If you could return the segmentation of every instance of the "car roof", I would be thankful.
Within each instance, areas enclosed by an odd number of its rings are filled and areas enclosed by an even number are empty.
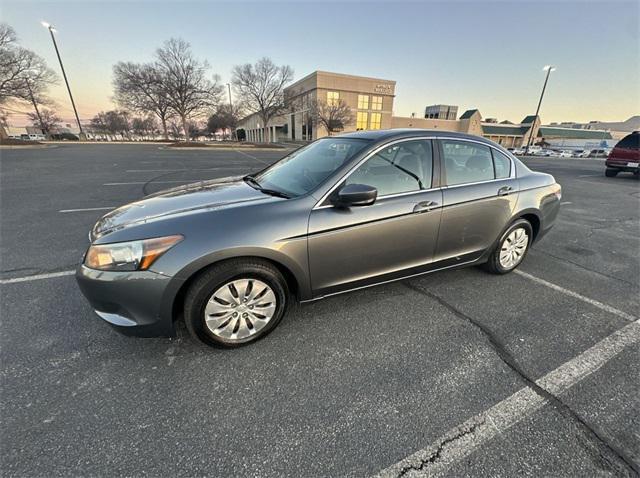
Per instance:
[[[398,138],[405,138],[429,136],[444,136],[452,138],[470,139],[492,145],[496,144],[480,136],[456,132],[431,129],[403,128],[397,129],[359,131],[340,134],[339,137],[344,138],[366,139],[368,140],[381,141]]]

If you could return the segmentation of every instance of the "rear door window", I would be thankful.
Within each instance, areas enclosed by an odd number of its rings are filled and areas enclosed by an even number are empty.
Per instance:
[[[495,179],[493,161],[490,147],[479,144],[465,141],[447,140],[442,140],[443,161],[447,185],[455,185],[486,181]]]

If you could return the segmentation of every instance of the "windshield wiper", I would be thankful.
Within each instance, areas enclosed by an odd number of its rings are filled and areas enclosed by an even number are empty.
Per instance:
[[[249,175],[243,177],[243,180],[249,184],[256,189],[261,189],[261,186],[259,182],[253,176]]]
[[[249,175],[244,177],[242,179],[256,189],[262,192],[262,193],[277,197],[281,197],[287,199],[289,199],[291,196],[281,191],[275,190],[273,189],[263,188],[257,180],[253,176]]]

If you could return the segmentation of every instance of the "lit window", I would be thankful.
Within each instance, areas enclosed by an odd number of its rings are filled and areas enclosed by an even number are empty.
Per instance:
[[[357,112],[356,130],[365,130],[367,129],[368,117],[368,113],[366,112]]]
[[[371,109],[374,110],[382,110],[382,105],[383,97],[379,96],[372,96],[372,105]]]
[[[369,96],[367,95],[358,95],[358,109],[368,109],[369,107]]]
[[[372,112],[371,117],[370,129],[374,130],[382,128],[381,127],[381,113],[373,113]]]
[[[328,91],[327,94],[327,104],[330,106],[336,106],[338,105],[340,100],[340,96],[339,92],[332,91]]]

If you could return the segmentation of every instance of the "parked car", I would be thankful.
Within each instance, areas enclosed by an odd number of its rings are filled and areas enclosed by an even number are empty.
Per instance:
[[[534,152],[533,155],[537,156],[541,156],[548,157],[553,155],[555,153],[551,150],[547,149],[539,149]]]
[[[563,150],[559,152],[558,157],[563,158],[569,158],[573,157],[573,155],[572,151],[567,150]]]
[[[605,149],[592,149],[589,153],[587,157],[590,158],[605,158],[609,155]]]
[[[572,155],[573,158],[581,158],[585,152],[585,150],[581,149],[575,149],[577,150],[573,150]]]
[[[307,302],[349,291],[450,268],[483,264],[487,271],[504,275],[519,266],[530,247],[552,228],[560,207],[561,188],[551,175],[532,171],[502,147],[486,139],[465,134],[425,130],[380,130],[358,132],[323,138],[301,148],[256,174],[201,182],[157,193],[112,211],[98,221],[90,233],[91,244],[75,274],[82,291],[99,316],[128,335],[173,335],[176,318],[182,316],[191,335],[209,345],[238,346],[265,336],[278,324],[292,300]]]
[[[617,143],[608,157],[605,163],[606,167],[605,174],[608,177],[615,177],[620,171],[631,172],[637,176],[639,175],[640,155],[640,132],[636,131],[624,137],[624,138]]]
[[[522,148],[514,148],[513,147],[512,154],[517,155],[523,155],[525,152],[526,151]]]

